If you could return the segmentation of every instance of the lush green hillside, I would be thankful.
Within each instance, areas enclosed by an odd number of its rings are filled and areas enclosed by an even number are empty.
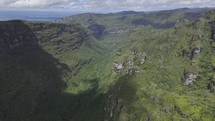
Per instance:
[[[58,20],[55,22],[65,23],[69,23],[67,24],[74,23],[79,23],[88,28],[89,28],[95,37],[99,38],[103,35],[111,33],[119,33],[128,32],[138,28],[141,28],[149,25],[154,27],[155,28],[169,28],[174,27],[176,23],[183,19],[187,19],[193,21],[200,17],[200,16],[210,9],[191,9],[185,8],[183,9],[179,9],[166,11],[152,12],[146,12],[148,13],[142,12],[126,11],[117,13],[103,14],[89,13],[67,17]]]
[[[14,21],[0,22],[0,83],[0,120],[7,121],[213,121],[215,117],[215,74],[214,70],[215,66],[214,44],[215,40],[215,11],[206,9],[179,9],[177,10],[147,13],[137,12],[122,12],[114,14],[83,14],[65,18],[53,23],[45,23]]]

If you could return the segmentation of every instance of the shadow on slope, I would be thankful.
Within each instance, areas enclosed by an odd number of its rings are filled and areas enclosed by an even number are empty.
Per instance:
[[[61,63],[51,55],[44,51],[38,44],[38,39],[33,32],[26,24],[21,21],[10,21],[6,22],[0,22],[0,27],[0,73],[0,120],[7,121],[48,121],[55,121],[87,120],[87,117],[93,117],[93,112],[97,115],[104,112],[98,110],[101,104],[99,101],[101,96],[96,96],[96,91],[98,84],[98,80],[86,81],[92,85],[92,89],[77,95],[73,95],[62,92],[66,88],[66,84],[62,78],[70,71],[67,65]],[[96,118],[90,120],[101,120]]]
[[[106,94],[98,94],[97,90],[99,83],[99,79],[87,80],[83,80],[86,84],[92,85],[90,89],[78,94],[69,94],[64,91],[67,86],[63,78],[67,76],[71,71],[67,65],[61,63],[51,55],[42,49],[38,44],[39,40],[32,30],[27,25],[21,21],[0,22],[0,120],[7,121],[101,121],[106,119],[110,120],[117,119],[117,118],[121,111],[125,110],[128,114],[129,112],[120,106],[126,107],[132,101],[135,91],[131,84],[126,82],[131,80],[127,77],[119,79],[119,82],[114,85],[110,89]],[[109,108],[109,110],[105,110],[105,107]],[[110,94],[114,97],[109,98]],[[109,113],[113,111],[113,115]]]

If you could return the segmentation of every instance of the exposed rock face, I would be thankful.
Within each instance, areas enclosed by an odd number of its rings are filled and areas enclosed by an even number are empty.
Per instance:
[[[129,69],[133,68],[134,62],[132,59],[130,60],[129,60],[127,64],[128,64]]]
[[[134,69],[134,60],[132,59],[128,61],[127,64],[128,67],[127,74],[131,75],[133,73]]]
[[[193,84],[193,82],[195,82],[197,78],[197,75],[192,73],[188,73],[185,77],[185,79],[183,85],[187,86]]]
[[[16,52],[17,50],[22,51],[28,51],[25,49],[33,50],[33,48],[38,47],[37,44],[43,45],[47,44],[51,45],[55,45],[52,51],[56,53],[61,53],[68,50],[72,50],[79,49],[82,45],[83,42],[89,38],[89,35],[82,26],[78,25],[70,25],[51,23],[36,23],[24,22],[17,20],[13,20],[15,21],[9,21],[1,22],[0,25],[0,51],[1,55]]]
[[[41,45],[45,44],[49,44],[56,45],[56,50],[52,50],[55,51],[57,52],[55,53],[60,53],[64,51],[70,50],[74,50],[79,49],[82,45],[84,41],[88,40],[89,36],[85,28],[77,24],[67,25],[63,24],[49,23],[32,23],[34,24],[30,24],[30,26],[32,30],[37,36]],[[88,46],[90,46],[89,44]]]
[[[202,47],[194,47],[192,46],[195,40],[196,41],[200,41],[201,37],[202,36],[197,35],[193,35],[190,41],[189,42],[189,49],[184,49],[180,51],[182,52],[179,52],[179,55],[184,58],[190,58],[190,60],[194,60],[193,59],[195,55],[200,53],[202,49]]]
[[[194,54],[197,54],[201,52],[201,48],[194,48],[193,50]]]
[[[123,62],[114,62],[114,71],[117,72],[123,69]]]
[[[182,50],[179,54],[180,56],[184,58],[189,57],[190,59],[191,60],[192,60],[195,54],[199,54],[200,53],[202,48],[198,47],[197,47],[193,48],[193,49],[188,51],[186,50]]]
[[[134,55],[138,54],[138,51],[136,50],[131,50],[131,54]]]
[[[146,63],[145,62],[146,57],[142,57],[140,60],[140,63],[142,64]]]

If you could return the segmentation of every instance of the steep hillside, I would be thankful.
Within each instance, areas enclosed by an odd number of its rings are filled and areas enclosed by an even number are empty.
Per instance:
[[[113,90],[109,88],[109,103],[105,109],[108,111],[110,120],[167,120],[213,120],[215,110],[214,101],[213,60],[214,51],[213,46],[213,28],[214,14],[212,11],[200,14],[195,10],[184,10],[179,9],[179,10],[148,13],[147,17],[141,18],[140,16],[145,16],[146,13],[126,12],[115,14],[109,14],[105,15],[101,14],[86,14],[69,17],[61,20],[61,22],[65,20],[66,23],[76,23],[76,19],[83,25],[87,27],[93,34],[98,33],[101,37],[95,36],[104,45],[111,51],[108,57],[109,57],[105,71],[107,74],[111,69],[107,67],[112,65],[112,70],[109,77],[108,76],[100,81],[100,88],[104,85],[109,85],[109,83],[117,83]],[[149,24],[144,24],[143,27],[141,23],[132,27],[132,22],[125,23],[121,20],[117,21],[120,16],[124,16],[128,21],[134,21],[138,16],[141,22],[147,22],[145,19],[153,18]],[[174,24],[170,26],[166,27],[155,26],[152,22],[158,21],[160,24],[172,21]],[[123,88],[122,82],[128,83],[130,87]],[[97,26],[97,31],[88,20],[89,20]],[[120,28],[130,26],[129,30],[122,29]],[[114,32],[110,29],[115,29],[118,30]]]
[[[114,14],[83,14],[61,19],[54,23],[44,23],[16,21],[0,22],[0,84],[0,120],[7,121],[98,121],[179,121],[212,121],[215,117],[215,74],[214,70],[215,66],[214,46],[215,24],[215,11],[206,9],[179,9],[175,10],[148,13],[136,12],[122,12]]]
[[[68,80],[80,70],[83,66],[91,61],[93,56],[95,56],[97,52],[93,50],[93,47],[96,51],[96,47],[92,46],[90,42],[92,41],[84,28],[79,25],[69,25],[46,23],[36,23],[17,21],[0,22],[0,41],[1,39],[0,48],[1,52],[0,59],[0,83],[1,81],[0,90],[0,119],[6,121],[21,121],[66,120],[67,116],[74,120],[81,119],[85,117],[75,117],[75,114],[79,111],[84,114],[90,113],[92,111],[89,105],[93,104],[97,105],[95,101],[99,99],[99,96],[94,98],[88,95],[94,95],[94,90],[90,88],[83,91],[77,94],[70,94],[66,92],[67,84]],[[91,86],[96,86],[96,80],[92,81],[90,79],[85,81]],[[81,101],[90,100],[94,100],[92,101],[81,103]],[[72,54],[73,51],[81,57]],[[70,60],[65,61],[64,57]],[[90,109],[88,111],[84,109]],[[76,109],[77,107],[81,109]]]
[[[152,26],[155,28],[169,28],[174,27],[176,23],[183,19],[187,19],[193,21],[194,21],[207,11],[210,9],[191,9],[185,8],[183,9],[179,9],[166,11],[150,12],[142,12],[126,11],[117,13],[103,14],[89,13],[78,15],[63,18],[56,21],[56,22],[63,23],[69,23],[67,24],[74,23],[79,23],[91,30],[92,34],[95,35],[96,38],[100,38],[104,35],[108,34],[129,32],[136,29],[141,28],[145,26]]]

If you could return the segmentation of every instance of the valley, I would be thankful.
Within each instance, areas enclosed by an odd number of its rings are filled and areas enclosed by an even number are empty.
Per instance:
[[[0,22],[0,114],[0,121],[112,121],[213,121],[215,117],[215,34],[215,11],[212,9],[190,9],[184,8],[180,9],[152,12],[139,12],[127,11],[116,13],[103,14],[89,13],[70,16],[51,22],[36,22],[16,20]]]

